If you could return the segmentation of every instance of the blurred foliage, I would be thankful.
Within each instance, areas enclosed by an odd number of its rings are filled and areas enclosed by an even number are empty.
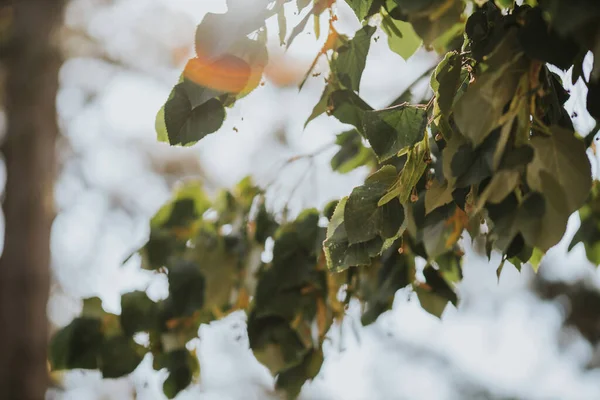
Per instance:
[[[257,359],[275,375],[277,389],[295,399],[305,381],[315,378],[323,362],[323,342],[332,324],[340,321],[351,298],[363,304],[362,323],[369,324],[390,308],[397,290],[404,288],[415,293],[424,309],[440,317],[448,303],[458,304],[456,285],[462,278],[460,238],[466,233],[482,242],[488,256],[496,249],[507,260],[519,267],[529,261],[536,269],[544,253],[562,239],[569,216],[579,210],[583,222],[571,246],[583,242],[589,260],[600,263],[600,217],[597,185],[593,184],[586,149],[563,106],[570,96],[548,63],[564,70],[573,68],[573,82],[584,78],[589,89],[586,106],[593,117],[600,117],[600,61],[595,63],[589,80],[582,73],[583,55],[600,50],[600,3],[591,1],[529,0],[520,5],[507,0],[346,0],[363,26],[350,38],[335,31],[335,0],[258,1],[251,11],[239,0],[229,0],[227,14],[206,14],[196,33],[196,57],[190,60],[156,120],[158,139],[173,145],[189,145],[218,130],[226,116],[226,109],[259,85],[267,60],[265,19],[275,15],[280,26],[280,43],[289,46],[313,16],[330,13],[326,44],[316,57],[327,57],[331,70],[324,91],[306,123],[325,113],[353,127],[337,136],[337,149],[330,166],[341,174],[366,165],[372,172],[361,186],[320,210],[306,210],[291,222],[266,206],[263,190],[247,179],[211,200],[197,183],[184,183],[152,220],[149,242],[140,250],[144,268],[168,275],[169,298],[155,303],[140,291],[123,295],[121,316],[105,313],[95,299],[88,299],[82,315],[56,334],[50,347],[52,369],[100,369],[106,378],[131,373],[146,352],[154,356],[154,367],[170,371],[163,390],[171,398],[197,378],[200,366],[184,345],[197,336],[199,326],[239,309],[247,311],[249,343]],[[441,57],[429,80],[433,96],[415,105],[404,95],[387,108],[374,110],[359,96],[360,82],[377,25],[385,31],[391,49],[408,60],[421,44]],[[288,33],[283,7],[296,7],[305,17]],[[272,262],[260,261],[268,240],[274,240]],[[138,332],[149,333],[148,346],[137,345],[131,337]],[[426,261],[421,275],[416,269],[417,259]]]

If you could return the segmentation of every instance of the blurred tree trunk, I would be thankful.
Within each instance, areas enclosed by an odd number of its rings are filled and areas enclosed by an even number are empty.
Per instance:
[[[0,56],[5,74],[4,78],[3,93],[7,124],[5,137],[1,149],[7,166],[7,179],[3,208],[5,219],[5,237],[3,254],[0,259],[0,398],[10,400],[44,400],[48,380],[47,359],[48,331],[46,313],[50,276],[50,231],[53,218],[53,184],[55,172],[55,142],[58,132],[55,101],[58,87],[58,74],[61,63],[55,32],[62,20],[64,0],[6,0],[0,2],[0,12],[6,27],[2,32],[2,45]]]

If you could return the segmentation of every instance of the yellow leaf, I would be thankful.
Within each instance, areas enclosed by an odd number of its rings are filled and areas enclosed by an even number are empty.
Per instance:
[[[464,229],[468,223],[468,218],[464,211],[457,206],[455,212],[446,222],[447,225],[452,225],[452,231],[446,240],[446,248],[452,247],[460,238]]]
[[[319,337],[324,337],[327,331],[327,309],[324,301],[322,298],[318,298],[316,303],[317,307],[316,318],[317,328],[318,326]]]

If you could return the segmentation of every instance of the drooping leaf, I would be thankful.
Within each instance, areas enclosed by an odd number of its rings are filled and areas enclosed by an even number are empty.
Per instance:
[[[600,80],[591,80],[588,85],[588,93],[586,99],[586,105],[587,109],[591,116],[595,118],[596,120],[600,120]]]
[[[189,386],[193,378],[199,374],[199,365],[196,356],[184,348],[165,353],[161,353],[155,360],[155,369],[167,368],[169,374],[163,385],[163,392],[167,398],[172,399],[180,392]]]
[[[458,88],[461,81],[462,65],[462,58],[457,52],[451,52],[446,54],[445,58],[440,63],[434,72],[431,79],[431,86],[436,96],[436,102],[439,108],[439,112],[445,115],[449,115],[452,106],[455,100]]]
[[[469,86],[466,92],[456,104],[454,108],[455,121],[462,134],[469,139],[476,146],[482,143],[485,139],[500,123],[500,118],[503,114],[505,106],[513,97],[522,75],[526,73],[528,65],[524,57],[516,55],[514,59],[489,69],[479,76],[475,82]],[[511,42],[507,38],[496,52],[500,54],[507,52],[511,55]]]
[[[77,317],[68,325],[55,334],[51,341],[49,351],[49,360],[53,370],[74,369],[97,369],[99,365],[100,355],[104,339],[101,329],[102,324],[100,319],[87,317]]]
[[[165,125],[167,130],[170,145],[185,145],[192,144],[209,134],[218,130],[221,126],[225,117],[225,110],[219,100],[213,99],[207,101],[197,107],[193,108],[189,97],[184,88],[184,83],[180,83],[175,87],[173,97],[169,99],[165,105],[164,112]]]
[[[306,381],[314,379],[319,372],[324,361],[324,357],[322,349],[314,349],[306,355],[300,364],[282,372],[278,376],[276,382],[276,389],[284,391],[289,399],[296,399],[300,393],[302,387]]]
[[[506,36],[506,32],[511,25],[505,23],[504,16],[500,10],[493,2],[489,1],[470,15],[466,23],[465,32],[469,40],[473,58],[478,61],[482,61],[485,57],[494,51],[498,45]]]
[[[179,261],[176,265],[170,266],[168,275],[169,285],[169,298],[171,302],[174,315],[179,316],[190,315],[203,307],[205,299],[205,278],[199,266],[194,263],[185,261]]]
[[[519,172],[514,170],[502,170],[493,175],[492,179],[485,188],[478,198],[478,202],[475,210],[480,210],[486,202],[495,203],[495,204],[499,203],[503,200],[515,189],[519,182],[520,178]]]
[[[120,378],[133,372],[138,366],[147,350],[138,344],[129,336],[114,336],[106,339],[103,343],[101,353],[101,362],[100,369],[104,378]]]
[[[365,310],[361,318],[362,325],[368,325],[374,322],[384,312],[391,308],[396,292],[410,284],[414,278],[414,266],[413,259],[403,254],[399,254],[399,245],[394,245],[383,252],[381,258],[381,264],[374,279],[364,283],[361,291],[364,295],[366,299]]]
[[[566,226],[570,213],[565,211],[566,202],[565,196],[555,179],[543,170],[542,175],[544,181],[543,185],[545,190],[544,194],[538,192],[534,192],[527,196],[520,205],[517,217],[517,224],[527,244],[545,251],[558,243],[566,231]]]
[[[279,225],[273,216],[268,212],[264,201],[262,201],[259,207],[255,222],[256,223],[255,238],[257,242],[261,244],[265,242],[267,238],[273,236],[279,226]]]
[[[255,318],[251,314],[248,324],[248,333],[250,345],[257,360],[267,367],[274,375],[280,372],[299,365],[309,351],[301,340],[297,332],[282,318],[275,317]]]
[[[397,233],[404,220],[404,211],[399,201],[392,201],[382,206],[378,205],[379,199],[384,195],[396,178],[396,169],[392,166],[386,166],[367,178],[365,184],[354,189],[349,197],[345,206],[344,219],[348,240],[351,245],[370,241],[379,235],[384,239],[392,237]]]
[[[527,182],[533,189],[544,192],[546,196],[552,195],[543,191],[541,175],[542,170],[554,177],[566,196],[566,212],[573,212],[580,208],[588,197],[592,183],[590,162],[586,154],[583,142],[575,137],[574,133],[554,125],[551,129],[552,134],[546,137],[538,136],[532,138],[531,145],[534,150],[534,159],[529,165],[527,171]]]
[[[498,138],[498,131],[496,133],[488,137],[485,142],[478,147],[473,149],[470,144],[464,144],[459,147],[453,156],[450,164],[452,177],[456,177],[455,188],[464,188],[479,183],[492,174],[493,167],[492,167],[495,148]]]
[[[359,21],[363,21],[367,16],[373,4],[373,0],[346,0],[346,2],[352,9],[356,15]]]
[[[330,100],[329,101],[330,96],[335,90],[333,85],[327,84],[324,89],[320,99],[314,107],[310,115],[304,124],[304,128],[314,119],[319,116],[326,112],[329,104]]]
[[[434,44],[439,38],[444,37],[449,31],[451,34],[449,38],[445,38],[444,42],[447,42],[458,35],[464,23],[462,17],[464,6],[464,2],[459,0],[449,0],[444,2],[438,1],[439,6],[430,9],[429,15],[411,15],[409,19],[416,33],[423,39],[423,43],[428,47]],[[458,27],[457,32],[452,32],[454,27]],[[441,43],[441,47],[445,47],[446,43]],[[414,2],[419,4],[419,1]]]
[[[331,114],[341,122],[353,125],[361,133],[364,129],[364,121],[366,112],[370,111],[373,109],[354,92],[350,90],[338,90],[330,94],[328,109],[331,109]]]
[[[434,180],[430,188],[426,191],[425,198],[425,210],[427,214],[439,207],[447,204],[453,201],[452,192],[454,187],[447,182],[447,181],[442,184],[437,180]]]
[[[370,47],[371,38],[377,28],[366,25],[355,34],[353,39],[337,49],[336,57],[332,63],[332,71],[337,77],[340,82],[347,88],[354,91],[358,91],[363,71],[365,67],[367,55]]]
[[[422,41],[420,37],[415,32],[411,24],[407,22],[393,19],[388,15],[383,15],[382,20],[382,27],[388,38],[388,44],[391,50],[400,55],[404,60],[408,60],[418,49],[421,45]]]
[[[201,217],[204,212],[207,211],[211,204],[201,185],[197,182],[189,182],[178,187],[173,195],[171,200],[161,207],[151,220],[150,225],[152,229],[158,229],[165,228],[169,229],[186,228],[197,219]]]
[[[427,150],[425,142],[420,142],[409,151],[406,162],[400,174],[393,184],[386,193],[380,200],[378,205],[383,206],[397,197],[401,204],[406,204],[409,200],[412,192],[417,183],[423,175],[427,167]]]
[[[589,261],[596,265],[600,264],[600,201],[598,181],[594,181],[590,195],[586,203],[579,211],[579,216],[581,220],[581,224],[578,230],[574,236],[569,246],[569,251],[573,249],[577,244],[582,243]]]
[[[550,25],[549,27],[543,16],[543,11],[540,7],[535,7],[530,9],[525,13],[524,22],[518,33],[519,40],[525,52],[529,57],[553,64],[562,69],[565,70],[571,67],[580,50],[578,45],[572,38],[559,35]]]
[[[137,332],[148,331],[156,326],[158,314],[157,303],[150,300],[145,292],[140,291],[137,291],[124,294],[121,298],[121,310],[120,322],[125,334],[131,336]]]
[[[365,135],[379,159],[381,162],[387,160],[423,139],[427,122],[427,113],[425,109],[421,107],[406,105],[401,105],[381,110],[373,111],[364,113],[364,129]]]
[[[366,165],[375,160],[371,151],[363,146],[362,142],[362,138],[358,130],[354,129],[337,135],[336,142],[340,147],[339,151],[333,156],[330,163],[333,170],[342,173],[347,173],[360,166]]]
[[[461,236],[468,222],[465,212],[454,204],[448,204],[434,210],[425,216],[423,227],[423,244],[427,254],[428,258],[432,260],[452,249]]]
[[[347,232],[346,231],[344,219],[345,209],[348,198],[346,197],[339,201],[328,226],[326,238],[323,244],[325,254],[328,268],[331,271],[340,272],[350,267],[362,265],[368,265],[372,262],[369,254],[368,243],[358,243],[350,246]],[[371,241],[378,241],[377,237]]]
[[[447,305],[448,300],[437,294],[429,290],[422,287],[416,287],[415,290],[422,308],[429,313],[434,316],[440,318]]]

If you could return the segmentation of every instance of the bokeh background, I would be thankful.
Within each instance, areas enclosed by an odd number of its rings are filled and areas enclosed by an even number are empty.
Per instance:
[[[226,13],[225,0],[70,0],[62,36],[66,59],[60,75],[59,118],[63,136],[58,145],[61,173],[55,190],[58,213],[52,232],[53,283],[48,312],[54,329],[66,325],[81,310],[83,297],[100,296],[107,312],[120,313],[120,294],[136,289],[145,290],[155,300],[168,296],[166,279],[140,269],[138,256],[123,261],[148,239],[150,217],[169,197],[173,186],[183,179],[200,179],[210,193],[230,186],[249,173],[268,190],[269,206],[276,210],[288,206],[293,214],[306,207],[319,207],[350,192],[368,174],[365,168],[342,175],[331,171],[329,160],[336,150],[332,141],[347,127],[325,114],[302,128],[325,84],[327,65],[321,62],[301,92],[295,84],[311,63],[326,38],[316,38],[310,24],[286,53],[279,44],[276,19],[267,22],[271,60],[263,86],[234,105],[221,129],[190,148],[176,148],[157,142],[154,130],[155,117],[192,52],[195,27],[207,12]],[[397,293],[393,309],[368,328],[361,327],[357,305],[352,306],[343,324],[332,328],[325,348],[326,360],[317,379],[303,386],[302,400],[432,399],[600,399],[600,376],[583,368],[592,359],[592,346],[577,334],[560,328],[565,314],[560,305],[541,301],[530,292],[528,284],[535,272],[528,266],[520,272],[507,264],[499,280],[495,274],[501,257],[481,258],[466,239],[465,277],[459,288],[462,302],[458,310],[449,305],[440,321],[421,309],[416,297],[402,290]],[[256,361],[248,347],[244,314],[238,313],[200,328],[199,338],[188,345],[196,349],[201,365],[201,380],[179,395],[178,399],[237,400],[268,399],[273,396],[273,380],[266,368]],[[371,47],[361,85],[361,96],[375,108],[387,105],[437,62],[437,56],[420,50],[407,62],[388,49],[384,32],[377,32]],[[116,380],[102,380],[99,372],[74,371],[63,374],[61,384],[48,392],[48,399],[63,400],[164,399],[161,388],[166,373],[153,371],[149,354],[131,376]],[[568,253],[566,248],[578,226],[578,216],[572,216],[565,239],[544,257],[539,273],[551,279],[574,280],[582,277],[600,283],[595,267],[589,264],[580,245]],[[588,134],[595,124],[585,110],[585,86],[581,81],[569,89],[573,95],[567,106],[581,135]],[[345,2],[338,0],[336,29],[350,36],[361,26]],[[303,17],[292,4],[285,6],[289,30]],[[414,96],[427,96],[428,78],[413,86]],[[592,168],[597,177],[598,160],[591,149]],[[588,75],[592,62],[590,55],[583,66]],[[290,163],[291,157],[311,155]],[[329,17],[324,14],[321,23],[325,27]]]

